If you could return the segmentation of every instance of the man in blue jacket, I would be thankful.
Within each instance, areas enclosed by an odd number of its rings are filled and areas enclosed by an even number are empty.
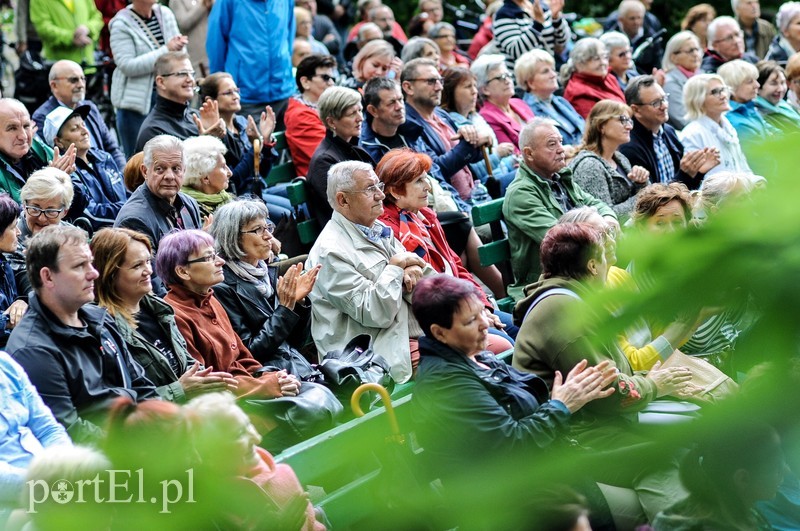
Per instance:
[[[271,106],[276,115],[278,130],[284,130],[283,117],[290,97],[295,91],[291,60],[295,29],[294,8],[292,0],[216,0],[209,16],[206,45],[211,73],[223,71],[231,74],[241,92],[242,114],[250,114],[257,121],[267,105]]]

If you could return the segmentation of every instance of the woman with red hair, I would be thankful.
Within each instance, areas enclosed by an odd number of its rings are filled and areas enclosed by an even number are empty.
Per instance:
[[[473,283],[480,288],[459,257],[448,244],[435,212],[428,205],[428,196],[431,190],[428,173],[433,165],[430,156],[405,148],[391,150],[382,158],[375,171],[385,186],[384,213],[378,220],[392,228],[394,234],[408,251],[418,254],[438,272],[449,274]],[[498,354],[512,347],[517,328],[513,324],[511,315],[495,309],[481,289],[487,319],[493,325],[490,329],[489,350]]]

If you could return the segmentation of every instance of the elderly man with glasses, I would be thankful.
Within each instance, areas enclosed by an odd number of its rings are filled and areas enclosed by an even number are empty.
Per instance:
[[[745,51],[745,35],[735,18],[727,16],[721,16],[714,19],[708,26],[707,34],[708,46],[703,58],[701,69],[704,73],[716,73],[721,64],[737,59],[742,59],[754,64],[759,61],[757,56]]]
[[[633,111],[634,126],[630,134],[630,141],[619,148],[632,165],[638,165],[649,171],[651,182],[667,183],[673,181],[683,182],[691,189],[698,189],[706,172],[719,164],[719,151],[710,147],[685,153],[684,147],[673,127],[667,124],[669,117],[669,109],[668,96],[653,76],[645,75],[631,80],[625,92],[627,103]]]
[[[327,198],[334,212],[309,254],[305,269],[311,270],[321,264],[317,280],[309,295],[312,311],[311,332],[320,354],[342,348],[358,334],[371,335],[373,350],[389,363],[392,376],[398,383],[408,381],[419,358],[417,339],[422,332],[410,313],[410,294],[420,277],[434,273],[432,268],[416,254],[406,251],[387,226],[376,220],[383,212],[384,186],[368,162],[346,161],[333,165],[328,173]]]

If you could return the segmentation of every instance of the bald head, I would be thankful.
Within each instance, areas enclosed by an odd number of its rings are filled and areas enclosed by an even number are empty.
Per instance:
[[[59,60],[51,68],[49,74],[49,83],[52,94],[59,102],[71,108],[75,108],[81,101],[85,99],[86,83],[85,75],[82,68],[75,62],[68,60]]]

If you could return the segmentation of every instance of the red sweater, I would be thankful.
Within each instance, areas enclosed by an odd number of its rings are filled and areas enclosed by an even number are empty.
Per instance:
[[[586,73],[575,72],[567,83],[564,93],[564,98],[568,100],[579,114],[580,114],[585,120],[596,102],[606,99],[618,101],[625,104],[625,96],[614,75],[609,73],[604,77]]]
[[[285,113],[284,120],[286,127],[286,138],[288,146],[296,172],[296,176],[307,176],[310,161],[316,149],[325,137],[326,129],[319,117],[318,111],[293,97],[289,99],[288,107]]]

